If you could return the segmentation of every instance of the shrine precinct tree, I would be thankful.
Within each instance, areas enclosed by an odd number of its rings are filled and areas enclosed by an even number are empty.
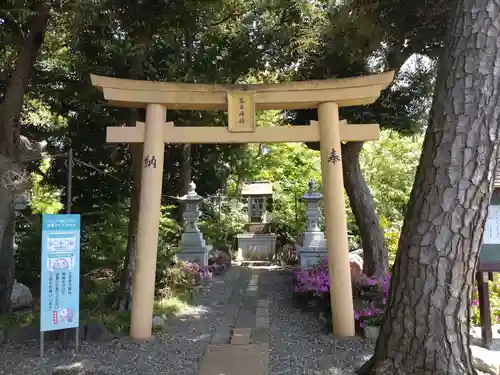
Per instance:
[[[415,53],[426,53],[420,45],[407,49],[407,30],[386,30],[387,26],[378,21],[380,13],[386,9],[373,8],[374,4],[368,0],[369,4],[364,4],[364,0],[347,0],[331,6],[327,13],[327,21],[318,27],[317,45],[307,57],[307,62],[303,63],[299,71],[300,76],[309,79],[316,79],[357,76],[383,70],[394,70],[398,72],[393,86],[383,92],[380,98],[373,105],[344,108],[340,111],[341,117],[351,123],[379,123],[382,127],[396,130],[401,134],[410,135],[420,132],[422,128],[422,118],[426,117],[428,108],[425,104],[432,90],[433,68],[424,66],[416,66],[410,73],[401,70],[407,59]],[[381,228],[374,201],[369,187],[364,177],[359,158],[364,142],[347,142],[342,145],[344,185],[359,232],[364,261],[364,272],[369,276],[375,275],[382,276],[388,272],[388,252],[385,241],[383,228]],[[302,124],[317,117],[316,111],[301,110],[292,115],[294,123]],[[432,38],[433,32],[427,32],[424,43]],[[314,149],[319,149],[319,144],[307,144]],[[392,13],[385,18],[396,17]],[[390,24],[392,20],[384,20]],[[407,29],[414,26],[406,25]]]
[[[11,171],[19,172],[23,170],[22,160],[20,119],[24,101],[32,72],[44,40],[46,30],[51,14],[51,7],[42,2],[36,2],[33,8],[25,9],[23,3],[12,1],[2,5],[0,12],[2,27],[0,34],[1,48],[0,71],[0,177],[2,181]],[[1,182],[0,187],[0,313],[9,312],[11,305],[10,297],[14,280],[14,252],[13,248],[14,230],[14,212],[13,207],[14,191]]]
[[[496,0],[459,0],[453,10],[446,44],[441,58],[431,114],[420,162],[404,222],[393,272],[388,307],[373,357],[359,370],[358,374],[413,374],[447,374],[474,374],[469,346],[469,325],[470,305],[475,273],[483,231],[493,187],[493,177],[497,164],[499,140],[500,84],[500,53],[497,41],[500,36],[500,2]]]

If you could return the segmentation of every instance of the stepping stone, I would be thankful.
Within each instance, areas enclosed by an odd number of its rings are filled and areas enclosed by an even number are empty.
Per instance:
[[[242,306],[243,309],[256,309],[257,307],[257,297],[251,296],[246,296],[243,301]]]
[[[270,304],[269,300],[261,299],[258,302],[258,307],[267,308],[269,308],[269,302]]]
[[[269,329],[267,328],[263,328],[259,327],[255,329],[252,331],[251,342],[254,344],[258,344],[263,343],[268,344],[269,342]]]
[[[262,316],[260,317],[265,317],[269,316],[269,309],[267,308],[258,307],[256,310],[256,315],[257,317]]]
[[[247,310],[241,309],[235,324],[235,328],[253,328],[255,325],[255,311],[253,310]]]
[[[200,367],[199,375],[268,375],[268,359],[269,345],[232,345],[210,345],[207,350]]]
[[[216,332],[213,337],[211,341],[211,344],[228,344],[230,340],[230,332],[228,331],[229,332],[220,333]]]
[[[233,345],[245,345],[250,343],[250,339],[252,331],[252,329],[248,328],[235,328],[233,331],[233,335],[232,335],[230,343]]]
[[[269,318],[257,318],[256,320],[255,327],[258,328],[269,328],[270,323]]]

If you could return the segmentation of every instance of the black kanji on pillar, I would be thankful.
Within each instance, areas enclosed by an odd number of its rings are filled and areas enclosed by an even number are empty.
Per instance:
[[[339,156],[336,152],[335,149],[332,148],[332,150],[328,158],[328,162],[335,164],[340,161],[340,157]]]
[[[156,168],[156,160],[155,156],[146,156],[144,159],[144,167],[147,168]]]

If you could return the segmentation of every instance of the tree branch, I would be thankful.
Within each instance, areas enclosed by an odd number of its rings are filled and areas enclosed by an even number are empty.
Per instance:
[[[239,12],[235,10],[237,9],[233,9],[230,13],[221,19],[213,22],[209,27],[214,27],[224,23],[236,17],[242,16],[243,12]]]

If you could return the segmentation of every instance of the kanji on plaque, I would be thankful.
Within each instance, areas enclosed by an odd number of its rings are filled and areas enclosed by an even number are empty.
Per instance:
[[[254,92],[240,91],[238,92],[228,92],[228,130],[232,132],[253,132],[255,129],[255,107]]]

